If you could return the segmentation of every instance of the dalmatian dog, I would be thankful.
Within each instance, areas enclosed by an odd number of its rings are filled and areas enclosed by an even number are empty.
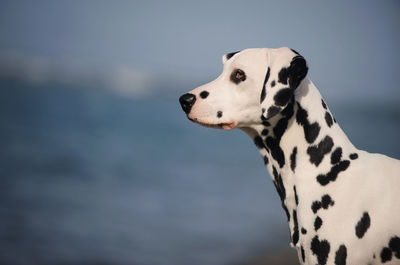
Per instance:
[[[239,128],[249,135],[257,147],[270,174],[279,196],[289,224],[291,245],[297,250],[300,264],[334,264],[338,265],[351,264],[400,264],[400,161],[380,154],[373,154],[356,148],[341,129],[314,84],[307,78],[308,66],[304,58],[294,50],[284,47],[276,49],[249,49],[223,55],[223,72],[216,80],[195,89],[181,96],[179,100],[184,112],[190,120],[204,126],[228,130]]]

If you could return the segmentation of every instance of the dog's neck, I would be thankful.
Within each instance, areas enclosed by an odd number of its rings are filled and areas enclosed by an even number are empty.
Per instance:
[[[300,226],[305,218],[298,218],[298,213],[305,207],[299,207],[303,199],[303,205],[310,205],[305,203],[308,193],[312,193],[312,187],[324,185],[332,181],[329,177],[318,177],[318,173],[327,174],[335,166],[343,168],[349,166],[349,155],[354,153],[358,150],[353,146],[330,112],[317,89],[310,80],[306,77],[296,89],[294,95],[286,108],[280,113],[268,120],[260,120],[260,124],[253,124],[243,129],[253,140],[261,154],[282,202],[282,206],[287,214],[293,246],[298,243]],[[309,174],[311,172],[319,172],[314,176]]]

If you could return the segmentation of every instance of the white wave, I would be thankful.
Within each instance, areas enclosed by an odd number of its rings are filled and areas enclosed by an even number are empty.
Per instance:
[[[81,88],[88,87],[109,90],[120,95],[134,98],[150,96],[155,93],[156,88],[155,81],[152,77],[153,75],[143,70],[125,65],[121,65],[105,67],[99,67],[95,65],[90,65],[78,59],[59,61],[51,60],[44,57],[27,55],[13,52],[2,52],[0,55],[0,78],[11,78],[35,84],[46,84],[54,82],[71,85],[71,87],[77,87]]]

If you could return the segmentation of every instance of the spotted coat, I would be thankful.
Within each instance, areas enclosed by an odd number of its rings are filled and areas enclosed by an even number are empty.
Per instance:
[[[289,224],[291,245],[298,250],[300,264],[333,264],[337,265],[352,264],[400,264],[400,182],[400,161],[380,154],[372,154],[358,149],[353,145],[339,126],[326,103],[315,86],[307,77],[308,66],[304,58],[295,51],[287,48],[277,49],[249,49],[228,54],[223,57],[224,68],[222,73],[216,80],[195,89],[180,98],[180,102],[189,119],[202,125],[215,128],[229,129],[238,128],[246,132],[253,140],[262,156],[278,194]]]

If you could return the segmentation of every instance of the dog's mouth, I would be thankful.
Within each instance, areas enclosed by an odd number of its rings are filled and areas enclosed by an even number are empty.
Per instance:
[[[235,128],[235,124],[234,122],[220,123],[215,124],[211,123],[207,123],[202,121],[200,121],[196,118],[191,119],[193,118],[188,117],[189,120],[191,121],[199,124],[206,127],[218,129],[231,130]]]

